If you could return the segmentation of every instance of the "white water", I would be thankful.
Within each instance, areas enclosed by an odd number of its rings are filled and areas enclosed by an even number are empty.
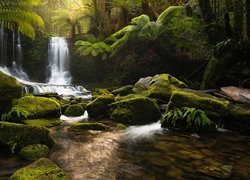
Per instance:
[[[163,128],[161,128],[161,124],[160,121],[150,124],[137,126],[131,126],[125,130],[124,137],[126,139],[133,141],[149,140],[153,140],[153,139],[156,134],[162,134],[163,132]]]
[[[48,79],[48,83],[51,84],[63,85],[67,85],[71,84],[71,78],[72,80],[69,70],[69,51],[66,39],[61,37],[54,37],[50,38],[50,39],[48,55],[49,53],[49,69],[51,74],[49,78]]]
[[[73,123],[83,121],[88,121],[89,116],[88,115],[87,111],[85,111],[83,115],[78,117],[69,117],[62,115],[60,118],[60,120],[70,122],[68,123]]]

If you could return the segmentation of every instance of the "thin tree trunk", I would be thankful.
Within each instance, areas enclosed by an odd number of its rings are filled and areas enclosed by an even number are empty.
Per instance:
[[[206,24],[208,24],[212,23],[214,17],[213,16],[212,7],[211,9],[210,1],[208,0],[199,0],[199,6],[201,10],[202,14],[203,17]]]
[[[243,0],[235,0],[234,6],[235,4],[234,15],[234,35],[237,39],[238,38],[242,37],[243,27]]]
[[[250,46],[250,0],[246,0],[246,26],[248,42],[249,46]]]

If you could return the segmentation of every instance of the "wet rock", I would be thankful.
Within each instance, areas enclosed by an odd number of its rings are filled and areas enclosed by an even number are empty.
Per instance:
[[[174,77],[168,74],[161,74],[153,77],[150,77],[142,78],[134,85],[133,92],[137,94],[143,95],[149,97],[159,99],[164,101],[168,101],[169,100],[172,93],[176,90],[180,88],[185,88],[187,87],[186,84],[180,81]]]
[[[49,148],[45,145],[38,144],[34,145],[30,145],[26,146],[20,150],[19,155],[24,159],[30,161],[34,161],[47,156],[49,152]]]
[[[116,102],[111,104],[110,107],[110,117],[111,119],[121,123],[133,125],[139,125],[151,123],[160,120],[161,116],[160,110],[155,100],[148,98],[140,96],[136,96],[132,98],[129,97],[120,101],[116,101]]]
[[[111,93],[115,96],[120,95],[121,96],[125,96],[129,94],[130,94],[134,93],[132,92],[133,86],[132,85],[128,85],[123,87],[122,87],[118,89],[113,90]]]
[[[44,144],[49,147],[50,147],[54,144],[54,140],[49,136],[49,130],[43,127],[25,125],[13,123],[5,122],[0,122],[0,144],[2,144],[8,147],[13,150],[25,147],[26,146],[32,144]]]
[[[83,115],[85,110],[86,109],[82,108],[84,107],[77,104],[73,105],[72,105],[67,108],[64,115],[70,117],[75,117]]]
[[[108,106],[115,101],[114,96],[111,94],[105,94],[107,95],[102,95],[97,97],[96,99],[89,103],[88,103],[86,108],[88,112],[88,114],[90,118],[103,117],[108,117]]]
[[[41,97],[29,96],[25,96],[21,98],[13,101],[13,105],[12,109],[11,118],[14,121],[25,119],[29,119],[46,118],[59,118],[61,114],[61,108],[60,104],[56,100],[49,98]],[[25,112],[25,115],[22,114],[22,112]]]
[[[71,125],[70,129],[73,130],[91,130],[104,131],[108,129],[109,129],[109,127],[101,123],[95,122],[93,123],[89,122],[86,122],[82,123],[75,123]]]
[[[59,119],[26,119],[28,120],[24,120],[23,123],[29,125],[37,126],[52,127],[57,126],[62,124],[62,121]]]
[[[175,108],[188,107],[196,108],[205,111],[206,115],[213,120],[217,120],[221,119],[226,116],[228,112],[230,103],[228,101],[220,99],[203,92],[187,89],[181,89],[183,90],[174,91],[172,95],[169,103],[166,112]]]
[[[42,158],[25,167],[20,169],[13,174],[10,178],[10,180],[25,179],[44,179],[42,180],[57,179],[64,180],[69,179],[66,175],[58,166],[48,159],[46,158]]]
[[[20,83],[14,78],[5,74],[0,71],[0,106],[0,113],[7,107],[11,104],[12,99],[16,99],[21,97],[22,91],[22,87]]]
[[[121,130],[123,130],[127,128],[124,124],[120,123],[117,123],[116,128],[116,129]]]

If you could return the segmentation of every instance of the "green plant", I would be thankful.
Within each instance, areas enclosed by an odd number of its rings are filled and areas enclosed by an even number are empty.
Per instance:
[[[1,119],[2,121],[6,121],[17,118],[18,119],[27,119],[27,117],[31,115],[30,114],[28,111],[21,109],[15,108],[13,108],[7,113],[2,114]]]
[[[183,107],[181,108],[176,108],[166,113],[164,117],[164,121],[166,122],[168,127],[170,127],[181,128],[191,132],[195,132],[208,131],[212,130],[216,127],[214,123],[207,117],[205,112],[199,109],[187,107]]]

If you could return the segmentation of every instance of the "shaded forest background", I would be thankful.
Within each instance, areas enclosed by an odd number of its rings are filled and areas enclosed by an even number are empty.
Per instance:
[[[45,70],[48,63],[46,54],[48,43],[48,38],[52,36],[65,36],[68,40],[71,53],[71,70],[75,83],[90,86],[116,86],[135,83],[141,77],[150,76],[161,73],[169,73],[179,78],[195,88],[216,88],[220,86],[233,85],[244,87],[249,87],[250,81],[249,49],[250,29],[250,4],[249,0],[160,0],[45,0],[30,8],[43,18],[44,25],[35,26],[36,37],[32,39],[27,36],[22,36],[23,58],[23,66],[34,81],[44,81],[46,74],[42,71],[37,71],[37,67]],[[167,11],[170,6],[179,6],[182,8],[173,8]]]

